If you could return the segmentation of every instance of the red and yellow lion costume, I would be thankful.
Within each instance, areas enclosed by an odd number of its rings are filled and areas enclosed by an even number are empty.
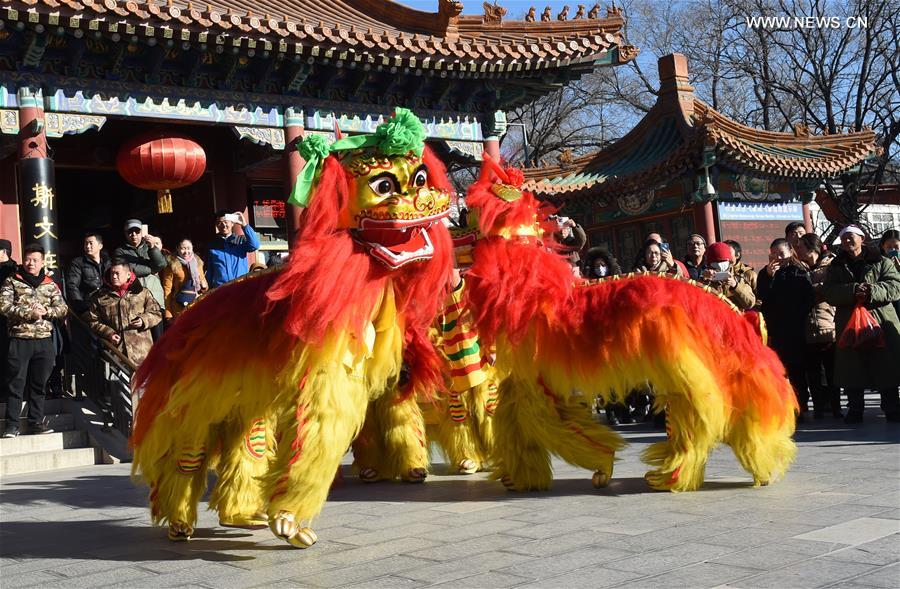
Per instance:
[[[329,146],[321,136],[310,136],[299,147],[307,163],[295,201],[302,203],[312,194],[285,269],[221,286],[187,310],[155,346],[135,377],[134,386],[140,396],[133,435],[135,473],[149,484],[153,522],[168,523],[172,540],[191,537],[212,454],[217,456],[220,477],[210,501],[224,520],[255,521],[253,515],[263,509],[273,533],[296,547],[310,547],[317,539],[308,522],[320,512],[340,461],[361,428],[369,403],[395,387],[405,360],[410,374],[408,390],[440,386],[440,359],[427,340],[427,329],[440,309],[452,267],[450,237],[441,220],[448,212],[450,187],[441,163],[424,146],[425,129],[411,112],[398,108],[395,116],[379,127],[374,135],[347,137]],[[265,436],[272,437],[272,426],[279,436],[273,459],[264,460]]]
[[[500,383],[493,455],[494,474],[513,490],[548,489],[552,481],[550,452],[571,463],[594,471],[594,485],[603,487],[611,477],[615,451],[624,446],[621,437],[598,423],[583,405],[570,399],[572,391],[598,395],[609,401],[622,400],[629,390],[649,382],[654,387],[657,411],[666,410],[668,439],[650,446],[643,458],[655,468],[644,477],[653,488],[680,491],[696,490],[702,483],[708,454],[719,443],[729,444],[756,484],[767,484],[785,472],[797,451],[791,437],[795,426],[796,400],[777,356],[760,340],[751,323],[718,297],[689,282],[652,275],[638,275],[575,283],[568,263],[550,249],[553,229],[545,225],[546,214],[531,194],[520,192],[521,171],[501,168],[487,157],[481,178],[468,190],[467,205],[477,212],[482,237],[474,248],[474,263],[467,275],[467,306],[474,313],[482,343],[496,344]],[[492,183],[491,171],[501,179]]]

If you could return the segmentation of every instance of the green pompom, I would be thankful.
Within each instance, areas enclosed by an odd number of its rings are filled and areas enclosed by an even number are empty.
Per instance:
[[[307,161],[312,159],[323,160],[329,155],[331,143],[325,136],[318,134],[311,134],[297,142],[297,148],[301,156]]]
[[[424,141],[427,135],[424,127],[420,120],[408,109],[398,107],[395,111],[395,115],[386,121],[377,128],[375,134],[378,149],[387,156],[406,154],[411,151],[420,157],[424,148]]]

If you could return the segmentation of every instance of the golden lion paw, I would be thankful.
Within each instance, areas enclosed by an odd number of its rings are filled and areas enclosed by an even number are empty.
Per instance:
[[[269,523],[271,529],[275,536],[284,540],[294,547],[302,549],[308,548],[315,544],[318,538],[316,533],[310,528],[304,527],[300,527],[295,520],[294,514],[286,511],[280,511]]]
[[[595,472],[592,477],[592,484],[596,489],[607,487],[613,476],[614,458],[614,454],[609,454],[608,456],[604,456],[604,460],[600,467]]]
[[[598,470],[593,474],[592,479],[592,484],[596,489],[605,488],[609,484],[611,477],[611,473],[607,473],[602,470]]]
[[[473,460],[469,458],[465,458],[459,462],[457,466],[457,470],[458,474],[466,474],[464,475],[473,474],[478,472],[479,468],[478,464]]]
[[[186,523],[178,521],[170,522],[168,529],[168,539],[175,542],[188,541],[192,536],[194,532],[193,527]]]
[[[425,481],[427,477],[427,471],[425,468],[417,467],[408,470],[406,475],[403,478],[404,481],[410,483],[421,483]]]

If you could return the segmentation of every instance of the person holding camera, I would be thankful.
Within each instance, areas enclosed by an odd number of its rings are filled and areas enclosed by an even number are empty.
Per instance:
[[[643,252],[643,261],[635,267],[635,272],[647,272],[671,274],[678,276],[682,275],[681,269],[674,261],[667,243],[661,243],[655,239],[651,238],[644,243],[642,250]]]
[[[166,265],[166,258],[162,250],[162,242],[160,238],[149,234],[147,225],[143,224],[140,219],[128,219],[124,226],[126,244],[116,249],[112,257],[128,263],[141,285],[149,291],[160,308],[164,307],[165,296],[159,274]],[[162,325],[158,324],[152,330],[153,341],[157,341],[162,334]]]
[[[206,277],[209,288],[214,288],[248,273],[249,269],[247,254],[257,250],[260,245],[258,236],[247,222],[241,212],[228,213],[220,210],[216,215],[216,237],[209,245],[208,249]],[[244,235],[237,235],[232,231],[236,222],[242,229]]]
[[[733,263],[733,253],[730,245],[724,242],[716,242],[706,248],[705,261],[705,268],[700,275],[700,281],[717,293],[722,295],[742,311],[750,310],[756,303],[756,297],[750,284],[745,274],[738,274]]]
[[[767,326],[769,345],[777,354],[784,365],[798,401],[800,412],[797,421],[803,421],[806,417],[810,395],[806,374],[806,322],[815,304],[815,292],[808,272],[794,257],[794,253],[788,239],[778,238],[770,244],[769,264],[758,274],[757,295],[761,301],[761,310]]]

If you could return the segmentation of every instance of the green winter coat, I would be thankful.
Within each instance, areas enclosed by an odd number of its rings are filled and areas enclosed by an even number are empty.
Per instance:
[[[858,259],[853,259],[842,250],[828,267],[825,280],[822,289],[825,301],[836,307],[835,318],[835,333],[838,341],[846,326],[856,303],[854,294],[857,284],[867,283],[872,286],[870,300],[864,306],[872,312],[884,331],[886,344],[885,348],[858,350],[836,346],[834,376],[836,385],[847,388],[883,389],[900,386],[900,324],[893,303],[900,300],[900,273],[892,262],[873,249],[866,248]]]

